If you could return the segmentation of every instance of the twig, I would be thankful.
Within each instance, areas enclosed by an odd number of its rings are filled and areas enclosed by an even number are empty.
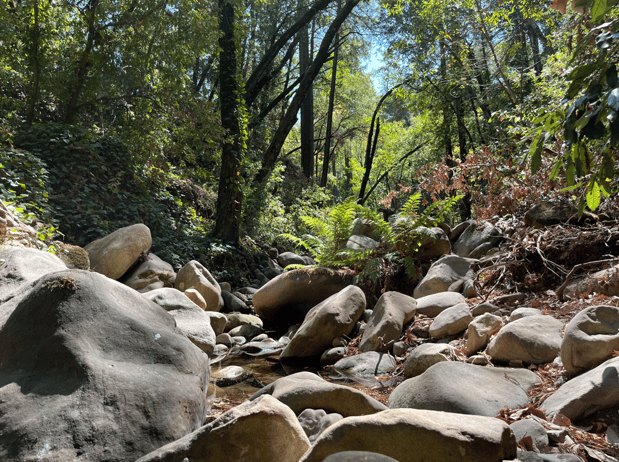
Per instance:
[[[612,259],[602,260],[583,263],[577,265],[573,267],[571,271],[568,273],[564,282],[558,289],[556,293],[559,301],[564,302],[564,292],[567,286],[571,279],[571,276],[579,269],[584,267],[598,264],[619,262],[619,258],[614,258]]]

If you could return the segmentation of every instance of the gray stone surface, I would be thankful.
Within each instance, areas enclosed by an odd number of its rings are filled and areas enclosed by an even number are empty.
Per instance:
[[[122,277],[121,282],[141,293],[160,288],[169,288],[174,287],[174,282],[176,275],[172,266],[155,255],[151,253],[146,257],[145,261],[130,270]]]
[[[472,223],[460,236],[453,246],[454,253],[463,257],[475,258],[479,258],[485,255],[489,249],[498,246],[503,239],[501,231],[488,222],[481,222],[477,223]]]
[[[453,349],[449,344],[426,343],[418,346],[412,350],[406,359],[404,366],[404,375],[408,378],[420,375],[430,367],[439,362],[448,361],[454,356]]]
[[[175,288],[181,291],[189,289],[196,289],[202,296],[206,303],[206,310],[220,312],[224,304],[221,294],[221,288],[209,271],[203,265],[197,261],[193,260],[186,264],[178,273],[175,280]]]
[[[469,305],[466,303],[462,303],[446,309],[437,315],[430,326],[429,331],[431,337],[438,339],[454,335],[466,330],[469,324],[473,319],[471,314]]]
[[[531,437],[534,449],[538,452],[545,451],[549,446],[549,438],[545,428],[538,422],[532,419],[522,419],[510,424],[510,427],[514,433],[517,442],[518,441],[527,436]]]
[[[422,314],[432,318],[437,316],[441,312],[446,309],[461,303],[466,303],[466,298],[461,294],[453,292],[442,292],[417,299],[417,314]]]
[[[387,354],[372,351],[350,356],[349,356],[338,361],[333,367],[335,371],[347,376],[358,377],[380,376],[385,375],[395,368],[396,364],[394,358]]]
[[[306,409],[299,414],[298,419],[301,426],[309,439],[310,443],[313,443],[323,431],[333,424],[343,419],[342,415],[335,413],[328,413],[322,409],[315,410],[313,409]]]
[[[447,291],[453,283],[473,278],[475,274],[471,267],[474,260],[453,255],[447,255],[434,262],[422,280],[414,290],[414,296],[417,300],[422,297]]]
[[[467,351],[467,355],[472,355],[479,351],[484,350],[490,337],[499,331],[503,326],[503,321],[501,317],[489,313],[485,313],[475,318],[468,326]]]

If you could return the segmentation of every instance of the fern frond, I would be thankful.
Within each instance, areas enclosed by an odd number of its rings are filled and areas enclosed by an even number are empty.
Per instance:
[[[422,196],[420,191],[410,197],[407,201],[402,208],[401,215],[411,215],[415,213],[419,208],[421,202]]]

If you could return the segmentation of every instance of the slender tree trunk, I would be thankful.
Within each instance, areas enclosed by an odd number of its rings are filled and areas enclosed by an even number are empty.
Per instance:
[[[301,118],[301,161],[303,174],[308,178],[313,177],[314,165],[314,100],[313,85],[310,85],[301,106],[300,116]],[[308,71],[311,61],[310,51],[309,28],[307,24],[299,33],[299,54],[300,76]],[[305,13],[305,9],[302,4],[302,0],[300,0],[301,14]]]
[[[446,160],[449,165],[453,160],[453,147],[451,135],[452,111],[446,96],[442,105],[443,118],[442,127],[443,142],[445,150]],[[442,80],[446,83],[447,69],[446,46],[443,38],[439,42],[441,56],[440,59],[440,66],[439,70]]]
[[[33,77],[32,88],[28,100],[26,119],[26,125],[31,126],[34,120],[36,102],[38,98],[40,74],[39,49],[40,30],[39,15],[39,0],[34,0],[34,18],[31,35],[32,35],[31,57],[33,72]]]
[[[216,222],[214,232],[215,236],[234,242],[238,242],[240,238],[240,222],[243,198],[242,179],[240,169],[245,150],[244,120],[241,114],[243,107],[242,95],[238,65],[239,53],[239,46],[235,31],[235,9],[231,0],[219,0],[219,27],[221,33],[219,43],[221,49],[219,74],[220,90],[219,95],[222,127],[226,132],[226,138],[222,148],[222,162],[216,211]]]

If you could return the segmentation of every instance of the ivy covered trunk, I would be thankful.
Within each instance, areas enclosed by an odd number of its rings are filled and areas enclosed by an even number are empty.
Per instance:
[[[240,221],[243,198],[241,169],[241,165],[246,147],[246,135],[244,113],[244,103],[241,96],[241,87],[238,66],[239,45],[235,32],[235,8],[230,0],[219,0],[219,25],[221,33],[219,41],[221,50],[219,75],[220,89],[219,95],[222,127],[226,132],[225,138],[222,148],[222,159],[218,198],[216,208],[215,236],[235,242],[239,242],[240,234]]]

